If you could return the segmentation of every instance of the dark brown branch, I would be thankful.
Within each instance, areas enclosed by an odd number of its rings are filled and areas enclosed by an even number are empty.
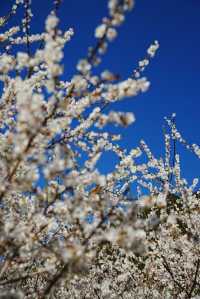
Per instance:
[[[60,279],[64,277],[64,275],[68,272],[68,268],[69,268],[68,264],[65,264],[61,271],[59,269],[53,278],[47,286],[41,297],[38,298],[43,299],[44,299],[48,297],[48,296],[51,292],[53,288],[58,283]]]
[[[177,287],[178,287],[179,291],[182,291],[184,289],[182,285],[179,283],[180,282],[176,280],[172,271],[169,264],[168,263],[165,257],[166,256],[161,255],[161,257],[163,260],[163,265],[166,270],[170,275],[172,279],[172,280]],[[184,292],[185,291],[188,297],[188,299],[189,297],[190,299],[189,294],[185,288]]]
[[[197,284],[197,279],[199,271],[200,265],[200,259],[198,259],[197,262],[195,274],[193,282],[191,289],[189,293],[189,295],[188,299],[192,297],[192,294]]]

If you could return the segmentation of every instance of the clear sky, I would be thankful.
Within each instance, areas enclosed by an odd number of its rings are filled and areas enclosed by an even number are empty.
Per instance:
[[[138,0],[134,10],[128,15],[125,23],[119,30],[119,36],[110,46],[101,68],[108,68],[126,78],[132,71],[137,64],[138,60],[142,58],[151,42],[157,39],[160,44],[160,49],[158,54],[151,64],[145,74],[151,82],[151,88],[147,93],[114,105],[112,109],[131,111],[135,113],[136,121],[130,128],[122,130],[124,146],[130,148],[138,144],[139,140],[143,138],[157,155],[163,151],[162,132],[163,118],[177,112],[177,126],[189,142],[200,144],[200,58],[200,0]],[[62,28],[74,27],[75,35],[65,49],[65,72],[67,80],[73,74],[77,60],[86,56],[88,46],[94,45],[95,41],[93,32],[95,27],[101,22],[101,17],[107,14],[107,0],[64,0],[59,13]],[[32,0],[34,17],[33,21],[35,32],[43,28],[44,19],[52,7],[50,0]],[[199,177],[199,160],[188,153],[183,152],[184,167],[183,172],[189,179],[194,176]],[[0,5],[1,13],[6,12],[13,0],[1,0]]]

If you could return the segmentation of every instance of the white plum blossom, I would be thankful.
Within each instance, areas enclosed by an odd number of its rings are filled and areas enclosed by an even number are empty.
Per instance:
[[[11,9],[7,15],[0,17],[1,32],[0,37],[0,135],[0,298],[73,299],[99,298],[103,299],[174,298],[180,299],[199,298],[200,270],[200,195],[198,178],[194,178],[190,185],[182,175],[181,156],[175,143],[179,143],[199,158],[200,148],[196,143],[190,144],[183,138],[176,126],[175,115],[165,119],[166,125],[164,132],[165,149],[163,157],[156,157],[144,140],[132,148],[126,149],[123,143],[123,136],[125,132],[111,125],[126,127],[135,122],[134,111],[115,111],[115,103],[126,98],[134,99],[139,94],[147,91],[150,87],[150,81],[142,75],[159,48],[159,44],[156,40],[147,50],[146,57],[135,64],[139,66],[122,80],[120,76],[105,68],[98,68],[109,45],[117,36],[119,26],[125,21],[126,15],[134,6],[134,0],[108,0],[108,14],[95,29],[96,44],[88,50],[87,55],[79,60],[74,74],[65,78],[64,67],[64,48],[74,34],[73,29],[60,31],[58,13],[62,0],[54,0],[54,7],[46,19],[44,32],[32,34],[32,17],[31,0],[14,0]],[[107,154],[112,156],[115,161],[113,168],[109,157],[106,161]],[[14,17],[17,25],[13,27],[13,21]]]
[[[147,53],[148,53],[150,57],[154,57],[156,53],[157,49],[158,51],[159,45],[159,44],[157,40],[153,43],[155,44],[153,44],[148,48]]]
[[[105,35],[106,31],[106,24],[102,24],[98,26],[95,31],[95,37],[97,38],[101,38]]]
[[[117,35],[117,31],[113,28],[109,28],[107,31],[106,35],[109,41],[113,41],[116,37]]]

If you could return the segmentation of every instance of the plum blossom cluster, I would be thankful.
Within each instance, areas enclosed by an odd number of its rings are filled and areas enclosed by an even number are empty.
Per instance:
[[[70,286],[59,290],[64,297],[77,298],[137,298],[199,298],[200,269],[199,248],[199,218],[200,196],[197,177],[190,185],[181,175],[180,160],[177,152],[174,158],[174,141],[169,120],[174,121],[174,115],[167,120],[169,127],[169,132],[165,133],[165,157],[156,158],[143,140],[141,145],[126,157],[121,164],[129,165],[128,159],[134,159],[136,165],[134,171],[138,185],[139,200],[134,200],[129,193],[123,191],[124,196],[120,202],[119,209],[110,218],[112,222],[109,230],[105,231],[105,238],[99,243],[95,260],[89,269],[88,274],[82,277],[76,276],[69,282]],[[136,163],[136,159],[143,153],[147,156],[147,163],[143,164]],[[122,215],[126,216],[125,224]]]
[[[106,69],[94,76],[93,69],[99,64],[108,44],[116,38],[118,26],[122,24],[128,12],[134,7],[134,0],[108,0],[108,15],[95,30],[96,45],[90,48],[87,56],[79,61],[74,75],[66,81],[64,78],[64,47],[73,37],[73,29],[60,30],[58,12],[62,1],[55,0],[53,9],[46,20],[44,33],[31,34],[31,20],[33,16],[30,0],[16,0],[8,14],[0,18],[0,26],[2,30],[0,37],[0,80],[2,85],[0,103],[0,298],[34,298],[38,299],[53,298],[116,298],[198,298],[200,278],[199,271],[199,203],[198,180],[194,179],[191,185],[181,176],[180,157],[173,147],[175,142],[179,142],[199,156],[199,148],[196,144],[188,145],[178,131],[173,117],[166,120],[170,131],[165,134],[165,157],[157,159],[144,141],[128,152],[117,143],[122,137],[105,129],[108,124],[126,127],[135,121],[134,113],[130,112],[115,111],[109,107],[126,98],[131,99],[148,90],[150,83],[146,77],[140,77],[160,46],[156,41],[148,48],[145,60],[139,62],[139,67],[127,78],[119,81],[119,76]],[[112,152],[117,158],[115,168],[107,174],[101,173],[98,165],[105,152]],[[10,19],[16,17],[19,9],[23,11],[23,18],[16,27],[9,27]],[[136,197],[130,192],[133,185],[137,186]],[[138,162],[144,154],[147,158],[145,163]]]
[[[95,36],[98,41],[97,45],[94,47],[90,47],[86,58],[79,61],[77,68],[81,73],[86,75],[91,69],[92,65],[97,66],[101,63],[101,56],[106,53],[108,47],[108,43],[113,41],[117,36],[117,28],[124,22],[125,18],[125,14],[129,11],[134,7],[134,0],[127,0],[122,1],[114,0],[112,1],[108,1],[109,16],[103,18],[101,24],[96,28],[95,32]]]

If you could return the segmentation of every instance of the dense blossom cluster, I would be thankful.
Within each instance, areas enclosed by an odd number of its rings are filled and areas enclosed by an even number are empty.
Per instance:
[[[119,77],[108,70],[102,71],[99,75],[93,74],[93,68],[99,64],[110,42],[116,38],[118,26],[122,24],[128,11],[134,7],[134,0],[108,0],[109,14],[95,30],[96,45],[90,48],[86,58],[80,59],[74,76],[68,80],[61,79],[63,68],[64,46],[73,38],[74,30],[70,28],[63,32],[59,28],[58,11],[62,0],[54,0],[54,7],[45,24],[45,32],[31,35],[31,20],[33,16],[30,0],[16,0],[8,14],[0,18],[0,28],[5,32],[0,34],[0,80],[2,85],[0,103],[0,298],[34,298],[38,299],[53,298],[100,298],[104,299],[133,298],[200,298],[200,251],[199,232],[200,228],[198,180],[195,178],[191,186],[181,176],[180,159],[175,146],[178,141],[199,157],[200,148],[197,144],[189,145],[176,128],[175,116],[165,120],[169,130],[164,133],[165,145],[165,157],[157,159],[144,141],[128,152],[116,143],[122,136],[106,132],[106,125],[110,123],[126,127],[135,121],[134,113],[109,110],[110,105],[127,97],[132,98],[139,94],[148,90],[150,84],[146,77],[140,77],[158,49],[160,44],[156,41],[147,49],[146,57],[138,63],[138,67],[132,72],[129,78],[119,81]],[[96,165],[106,151],[113,152],[118,161],[110,173],[102,174]],[[17,15],[19,9],[24,11],[24,16],[15,27],[9,27],[9,21]],[[134,197],[130,190],[134,183],[137,187],[137,193]],[[145,164],[140,160],[146,154]],[[18,45],[24,46],[23,50],[18,50]]]

